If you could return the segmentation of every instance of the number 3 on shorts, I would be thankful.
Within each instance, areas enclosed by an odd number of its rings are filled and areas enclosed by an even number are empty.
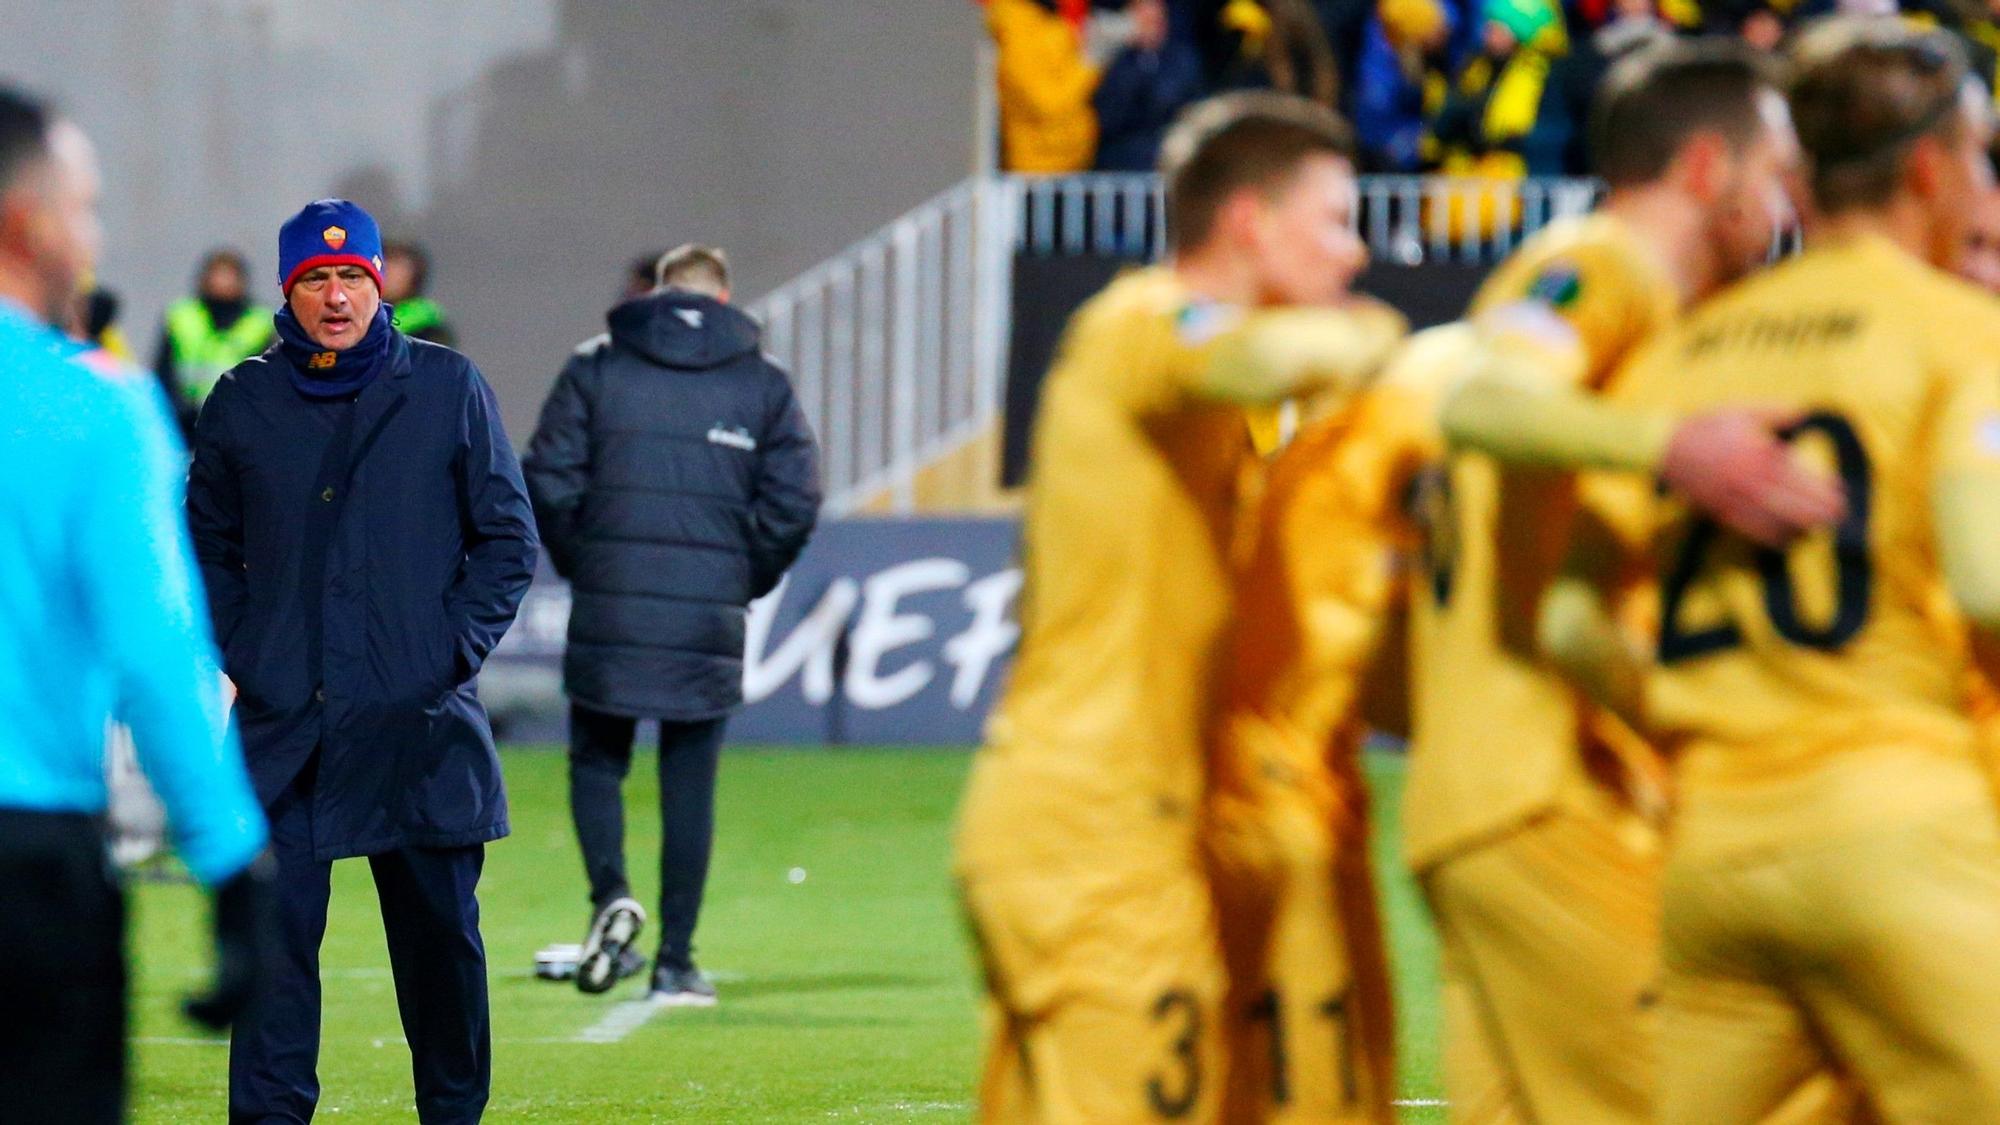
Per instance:
[[[1149,1104],[1156,1115],[1165,1120],[1182,1119],[1190,1113],[1199,1100],[1203,1078],[1201,1063],[1201,1040],[1203,1032],[1203,1014],[1200,1003],[1189,990],[1175,989],[1162,994],[1152,1006],[1151,1015],[1155,1023],[1169,1026],[1176,1036],[1169,1045],[1170,1060],[1147,1080],[1146,1091]]]

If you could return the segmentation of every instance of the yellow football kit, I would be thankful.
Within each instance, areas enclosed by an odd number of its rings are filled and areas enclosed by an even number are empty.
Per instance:
[[[1152,269],[1119,279],[1075,316],[1043,392],[1024,522],[1022,646],[961,805],[955,864],[987,977],[989,1032],[981,1096],[983,1120],[1054,1122],[1215,1121],[1221,1103],[1220,1011],[1224,980],[1197,831],[1204,780],[1204,744],[1220,642],[1231,608],[1230,566],[1243,464],[1250,456],[1244,411],[1226,400],[1273,400],[1317,383],[1350,384],[1379,365],[1401,330],[1382,312],[1247,311],[1196,299],[1169,269]]]
[[[1438,920],[1445,974],[1447,1087],[1454,1121],[1622,1122],[1648,1120],[1654,1056],[1650,1001],[1656,977],[1658,830],[1628,797],[1635,778],[1626,756],[1586,754],[1597,742],[1571,688],[1531,658],[1534,599],[1561,560],[1575,503],[1567,474],[1506,470],[1482,453],[1456,452],[1428,485],[1430,534],[1424,577],[1412,608],[1413,736],[1403,818],[1406,848]],[[1548,377],[1589,392],[1600,391],[1628,352],[1675,317],[1680,295],[1668,271],[1622,220],[1601,214],[1548,227],[1494,273],[1475,300],[1474,319],[1523,304],[1561,319],[1573,333],[1576,354],[1546,365]]]
[[[1224,1027],[1228,1071],[1227,1120],[1234,1122],[1393,1122],[1394,1062],[1390,990],[1367,848],[1366,794],[1358,772],[1359,693],[1402,583],[1398,556],[1415,538],[1405,515],[1409,483],[1442,451],[1435,421],[1440,380],[1463,365],[1470,329],[1455,327],[1419,335],[1369,390],[1303,427],[1269,466],[1249,559],[1239,585],[1212,753],[1205,840],[1212,867],[1229,988]]]
[[[1790,432],[1798,454],[1842,478],[1850,510],[1844,523],[1781,552],[1756,549],[1643,487],[1605,487],[1609,526],[1647,530],[1661,578],[1657,664],[1642,683],[1642,720],[1673,759],[1678,804],[1665,879],[1662,1121],[1684,1125],[1755,1120],[1801,1075],[1837,1059],[1886,1122],[2000,1122],[2000,973],[2000,817],[1966,693],[1971,674],[1966,623],[1945,578],[1949,544],[1990,543],[1991,530],[1951,520],[1953,488],[2000,470],[2000,304],[1871,235],[1825,244],[1717,298],[1645,352],[1619,384],[1620,401],[1682,409],[1761,401],[1801,412]]]

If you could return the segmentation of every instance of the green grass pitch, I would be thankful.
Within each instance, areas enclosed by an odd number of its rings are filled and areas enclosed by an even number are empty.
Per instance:
[[[719,792],[718,841],[696,956],[717,979],[722,1004],[711,1011],[667,1010],[619,1035],[640,981],[602,998],[532,978],[532,953],[544,943],[579,940],[587,909],[580,865],[568,823],[563,755],[525,747],[505,753],[515,834],[489,849],[480,898],[490,966],[496,1076],[488,1120],[511,1122],[645,1122],[963,1121],[969,1118],[976,1052],[975,983],[946,873],[949,823],[969,759],[961,750],[734,750],[725,755]],[[208,962],[205,901],[189,886],[148,884],[134,895],[134,1121],[160,1124],[220,1120],[225,1102],[226,1047],[177,1016],[177,1000],[200,984]],[[410,1080],[371,880],[364,862],[336,864],[331,918],[322,956],[325,994],[319,1121],[411,1122]],[[1403,1097],[1439,1100],[1433,945],[1416,894],[1393,855],[1400,758],[1369,755],[1378,811],[1378,856],[1401,994]],[[629,861],[638,897],[650,904],[656,890],[658,817],[652,758],[641,755],[627,787]],[[1442,1120],[1439,1111],[1412,1107],[1406,1121]]]

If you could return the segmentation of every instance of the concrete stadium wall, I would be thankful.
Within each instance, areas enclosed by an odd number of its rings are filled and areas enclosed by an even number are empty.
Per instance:
[[[630,256],[692,239],[727,246],[737,263],[739,297],[752,298],[965,176],[974,164],[979,10],[966,0],[357,0],[334,6],[279,0],[10,0],[0,21],[0,77],[54,96],[100,141],[107,169],[105,282],[126,300],[122,321],[135,346],[150,357],[163,304],[187,289],[196,257],[225,242],[249,250],[262,296],[275,298],[275,227],[307,199],[344,194],[373,209],[391,234],[421,239],[434,256],[433,292],[455,317],[463,345],[496,384],[513,436],[524,443],[548,385],[573,343],[597,332]]]

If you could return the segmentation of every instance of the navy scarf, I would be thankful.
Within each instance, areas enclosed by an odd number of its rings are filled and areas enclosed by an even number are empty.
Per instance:
[[[294,387],[304,396],[316,399],[334,399],[352,396],[370,384],[381,372],[392,351],[395,333],[391,323],[391,307],[385,302],[379,306],[363,339],[348,350],[332,352],[310,338],[287,304],[273,315],[280,350],[287,360]]]

